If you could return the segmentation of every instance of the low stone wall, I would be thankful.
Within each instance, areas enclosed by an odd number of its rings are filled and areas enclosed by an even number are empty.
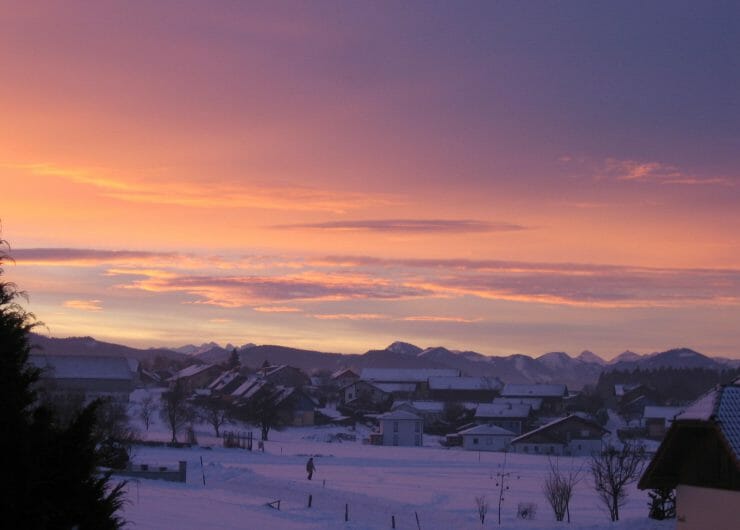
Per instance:
[[[145,464],[129,464],[127,468],[122,470],[114,470],[112,474],[120,476],[149,479],[156,479],[177,482],[186,482],[187,468],[187,461],[179,461],[177,470],[168,468],[165,466],[152,466]]]

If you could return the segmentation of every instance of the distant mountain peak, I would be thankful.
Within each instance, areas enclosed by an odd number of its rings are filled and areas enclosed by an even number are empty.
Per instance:
[[[641,355],[636,353],[629,350],[626,350],[614,358],[610,360],[608,364],[615,364],[619,362],[631,362],[640,360],[642,357]]]
[[[584,362],[597,364],[602,366],[606,364],[606,361],[597,355],[592,352],[588,350],[584,350],[575,358]]]
[[[386,350],[400,355],[404,355],[415,356],[421,353],[423,350],[419,347],[412,344],[400,341],[396,341],[387,347]]]

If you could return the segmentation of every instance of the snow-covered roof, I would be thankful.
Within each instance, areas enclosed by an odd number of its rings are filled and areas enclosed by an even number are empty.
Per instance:
[[[391,409],[394,410],[402,406],[407,405],[415,409],[420,412],[425,412],[430,413],[443,411],[446,403],[439,401],[415,401],[399,400],[393,402]]]
[[[170,379],[170,380],[174,381],[180,379],[194,376],[207,370],[216,365],[212,364],[193,364],[175,373]]]
[[[645,406],[643,412],[643,417],[647,419],[663,419],[671,421],[678,414],[683,410],[683,407],[655,406]]]
[[[388,412],[377,416],[377,419],[382,420],[421,420],[422,418],[417,415],[407,411],[401,410],[395,410],[397,411]]]
[[[129,363],[125,357],[119,356],[48,355],[29,355],[29,362],[42,370],[42,376],[58,379],[88,379],[133,380],[135,376],[130,367]]]
[[[413,383],[383,383],[375,382],[371,385],[387,393],[400,392],[408,392],[410,393],[416,391],[416,385]]]
[[[450,377],[455,377],[459,376],[459,371],[455,369],[405,368],[366,368],[361,371],[361,379],[366,381],[383,382],[425,382],[431,377],[445,376]]]
[[[476,410],[475,417],[478,418],[526,418],[530,415],[531,409],[530,405],[526,404],[479,404]]]
[[[507,436],[514,437],[517,435],[510,431],[500,427],[493,425],[480,425],[460,431],[457,433],[464,436],[469,435],[478,435],[501,436]]]
[[[595,423],[580,416],[576,415],[569,415],[552,421],[528,432],[523,434],[512,440],[512,444],[518,442],[538,433],[549,431],[553,427],[562,423],[576,419],[587,424],[589,424],[601,430],[602,435],[608,433],[609,431]]]
[[[493,399],[493,404],[505,405],[506,404],[525,404],[530,405],[533,411],[539,411],[542,405],[542,398],[528,397],[497,397]]]
[[[675,417],[674,421],[685,420],[714,421],[732,449],[736,460],[740,461],[740,385],[734,384],[715,388],[690,405]]]
[[[232,392],[230,396],[237,397],[250,397],[266,383],[262,378],[255,376],[251,376]]]
[[[501,388],[503,384],[498,378],[482,377],[468,377],[446,376],[435,376],[429,377],[428,382],[430,390],[497,390]]]
[[[507,397],[562,397],[567,395],[567,388],[565,384],[505,384],[500,395]]]
[[[336,379],[342,377],[350,377],[359,378],[358,374],[353,370],[348,368],[344,368],[336,371],[330,375],[330,379]]]
[[[238,370],[231,370],[233,371],[228,371],[221,374],[213,381],[209,384],[207,388],[218,391],[222,389],[229,384],[240,375]]]

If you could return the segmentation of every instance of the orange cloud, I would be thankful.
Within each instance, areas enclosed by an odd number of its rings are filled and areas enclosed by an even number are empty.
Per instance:
[[[85,311],[97,312],[102,310],[101,301],[99,300],[68,300],[63,303],[63,306],[68,308]]]
[[[286,306],[259,306],[251,308],[255,311],[265,313],[295,313],[302,312],[302,309],[294,307]]]
[[[45,163],[37,164],[8,164],[4,166],[25,171],[31,174],[56,177],[96,188],[103,196],[128,202],[151,204],[172,205],[196,208],[250,208],[272,210],[305,211],[318,211],[341,213],[359,208],[395,205],[400,204],[398,199],[389,195],[345,192],[321,189],[294,183],[261,182],[253,183],[232,183],[216,179],[209,179],[203,182],[163,177],[143,179],[113,175],[114,171],[102,168],[68,168]]]
[[[316,314],[312,315],[314,318],[322,320],[382,320],[390,318],[382,314],[366,313],[342,313],[340,314]]]

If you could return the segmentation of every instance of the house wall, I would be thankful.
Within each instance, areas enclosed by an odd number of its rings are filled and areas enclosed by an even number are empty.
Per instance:
[[[563,456],[565,448],[563,444],[549,443],[542,443],[523,442],[519,443],[512,444],[513,452],[525,454],[537,454]]]
[[[602,440],[586,439],[572,439],[569,443],[565,450],[565,454],[571,456],[590,456],[593,454],[602,452],[603,446]]]
[[[523,421],[519,419],[501,419],[497,418],[495,419],[490,419],[486,420],[486,424],[487,423],[500,427],[514,433],[518,435],[523,432]]]
[[[296,410],[293,414],[293,418],[292,425],[297,426],[310,426],[314,425],[314,410]]]
[[[463,448],[467,450],[486,451],[502,451],[508,448],[510,441],[514,437],[486,435],[463,435]]]
[[[110,398],[116,401],[123,402],[128,402],[130,394],[134,389],[133,380],[109,379],[49,379],[45,378],[41,380],[41,386],[50,396],[59,397],[63,397],[72,394],[84,394],[86,403],[98,398]]]
[[[676,509],[677,519],[676,530],[736,530],[738,526],[737,508],[740,504],[740,491],[733,491],[698,487],[679,484],[676,490],[677,505]]]
[[[383,445],[412,446],[421,446],[423,441],[423,422],[418,420],[381,420],[381,429],[383,437]]]

